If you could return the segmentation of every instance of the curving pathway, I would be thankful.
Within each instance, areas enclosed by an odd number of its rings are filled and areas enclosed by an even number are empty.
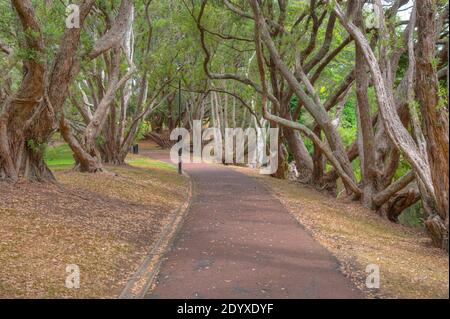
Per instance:
[[[338,269],[338,262],[328,251],[312,238],[281,204],[256,180],[243,174],[219,165],[197,164],[190,164],[184,166],[194,183],[194,198],[188,215],[175,240],[174,244],[162,263],[154,289],[147,293],[146,298],[178,298],[182,299],[203,298],[364,298],[361,293]],[[167,154],[155,152],[149,154],[152,158],[167,160]]]

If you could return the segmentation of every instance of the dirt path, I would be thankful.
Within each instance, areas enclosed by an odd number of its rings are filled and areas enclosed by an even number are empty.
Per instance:
[[[337,262],[331,254],[317,242],[313,240],[278,201],[257,181],[245,175],[222,166],[203,164],[189,164],[184,166],[194,183],[194,199],[187,218],[178,235],[171,250],[162,264],[155,287],[147,294],[146,298],[346,298],[363,298],[362,294],[339,272]],[[166,155],[159,153],[148,153],[152,157],[158,159],[166,159]]]

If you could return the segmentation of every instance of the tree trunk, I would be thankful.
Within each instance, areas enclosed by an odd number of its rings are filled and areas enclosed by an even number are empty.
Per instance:
[[[85,149],[75,137],[71,132],[70,123],[62,115],[60,122],[59,130],[64,139],[68,144],[72,151],[76,164],[75,169],[81,172],[94,173],[103,171],[101,159],[88,153]]]
[[[299,173],[300,179],[304,182],[309,182],[311,179],[313,168],[313,162],[311,157],[300,135],[297,131],[287,128],[283,128],[283,134],[287,142],[290,151],[295,161],[296,166]]]
[[[33,120],[36,116],[36,109],[41,109],[46,105],[43,100],[44,90],[44,65],[31,60],[24,61],[25,75],[20,88],[15,96],[8,100],[5,107],[0,115],[0,178],[15,181],[22,178],[32,181],[37,181],[52,180],[53,176],[43,161],[43,153],[45,149],[46,140],[44,138],[46,134],[45,130],[40,130],[39,127],[31,126]]]
[[[46,70],[45,57],[46,53],[40,25],[36,17],[33,5],[30,0],[13,0],[12,5],[17,12],[25,35],[24,48],[36,53],[36,59],[24,59],[23,63],[25,74],[17,93],[7,101],[0,113],[0,179],[16,181],[21,178],[31,181],[51,181],[55,178],[42,159],[46,144],[56,128],[55,118],[60,114],[68,93],[68,87],[77,71],[75,55],[78,47],[81,28],[66,29],[62,39],[51,70]],[[95,0],[85,0],[80,5],[80,24],[83,23]],[[49,74],[48,86],[44,87],[46,74]]]
[[[362,177],[362,202],[365,207],[372,208],[372,198],[375,191],[375,172],[374,168],[375,164],[374,141],[374,134],[372,126],[372,121],[369,101],[368,97],[369,79],[367,72],[367,65],[365,61],[363,53],[359,45],[356,45],[355,58],[355,76],[357,101],[358,135],[359,154]],[[356,12],[355,22],[363,31],[365,28],[362,13],[362,1],[358,1]]]
[[[278,158],[278,166],[276,172],[271,176],[280,179],[287,179],[289,171],[288,164],[287,155],[288,157],[287,151],[282,141],[282,137],[280,136],[279,135],[278,146],[278,150],[277,154]]]
[[[354,173],[350,162],[347,156],[341,139],[337,130],[329,118],[326,110],[315,93],[309,80],[304,73],[301,79],[307,88],[312,98],[305,92],[296,77],[289,69],[283,61],[272,39],[264,18],[261,14],[258,3],[252,0],[252,7],[255,14],[255,19],[260,30],[260,36],[267,48],[274,63],[293,91],[323,131],[326,137],[333,154],[332,154],[336,162],[342,169],[346,176],[343,180],[346,187],[349,192],[356,190]],[[282,124],[287,122],[277,120],[278,124]],[[295,126],[294,122],[288,124]]]
[[[366,61],[370,69],[375,90],[379,110],[379,114],[383,122],[387,134],[391,140],[399,149],[403,151],[405,157],[412,166],[430,193],[434,195],[434,189],[431,177],[430,168],[425,161],[421,158],[415,143],[408,131],[403,125],[398,115],[392,90],[388,85],[387,81],[383,76],[377,59],[367,40],[358,28],[351,22],[347,18],[342,12],[337,2],[334,7],[334,11],[343,25],[354,38],[356,43],[360,46]]]
[[[324,158],[323,153],[320,147],[315,142],[314,146],[313,155],[312,157],[313,161],[313,166],[312,179],[313,183],[317,186],[322,187],[324,186],[324,174],[325,170],[324,163]],[[320,127],[318,127],[318,126],[314,128],[314,132],[318,138],[322,139],[321,138],[322,133]]]
[[[416,93],[420,106],[424,127],[424,133],[426,138],[429,163],[431,167],[431,175],[434,187],[437,206],[437,214],[429,217],[425,224],[432,237],[434,243],[438,246],[448,250],[449,214],[449,134],[448,112],[445,107],[439,105],[439,97],[438,93],[439,87],[437,72],[433,66],[433,62],[436,54],[435,46],[436,36],[436,0],[422,0],[416,2],[417,8],[417,17],[418,37],[416,53],[417,70],[416,75]]]

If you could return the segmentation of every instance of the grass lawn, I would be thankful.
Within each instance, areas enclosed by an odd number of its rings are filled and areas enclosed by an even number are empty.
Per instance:
[[[15,185],[0,184],[0,261],[0,298],[113,298],[118,296],[131,276],[146,256],[152,245],[159,237],[163,228],[171,219],[174,210],[184,203],[189,181],[183,176],[179,176],[173,166],[140,156],[130,155],[125,166],[106,166],[107,173],[83,174],[71,170],[74,162],[69,148],[64,144],[48,149],[45,158],[57,178],[58,184],[41,184],[19,183]],[[67,275],[66,266],[76,264],[80,269],[80,289],[68,289],[65,285]]]
[[[45,161],[51,169],[67,169],[73,167],[75,161],[72,155],[72,151],[67,144],[63,144],[53,147],[48,147],[44,156]]]

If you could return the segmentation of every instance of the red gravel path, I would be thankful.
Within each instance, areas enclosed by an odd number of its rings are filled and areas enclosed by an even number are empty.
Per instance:
[[[333,256],[307,233],[277,200],[257,181],[245,175],[222,166],[203,164],[190,164],[184,166],[194,183],[194,196],[192,206],[172,248],[163,262],[157,280],[156,286],[145,298],[352,298],[363,298],[362,294],[339,272],[337,262]],[[166,155],[152,152],[151,157],[166,160]]]

